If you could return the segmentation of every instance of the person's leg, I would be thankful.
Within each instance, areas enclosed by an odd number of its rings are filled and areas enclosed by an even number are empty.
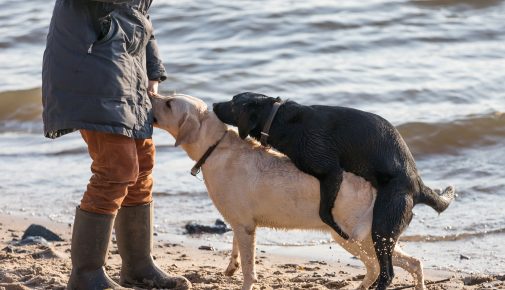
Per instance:
[[[121,205],[123,207],[130,207],[140,205],[144,205],[152,202],[152,195],[153,181],[152,172],[154,167],[155,157],[155,147],[152,139],[136,139],[135,141],[136,154],[138,162],[139,170],[135,183],[129,185],[128,192]]]
[[[67,289],[126,289],[121,287],[108,277],[104,270],[105,262],[110,238],[115,216],[127,193],[128,186],[133,185],[137,178],[139,171],[136,146],[134,139],[119,135],[84,130],[80,133],[88,146],[88,150],[92,160],[91,170],[93,174],[90,180],[80,205],[77,209],[74,224],[71,250],[72,270]]]
[[[154,166],[155,148],[152,139],[140,139],[135,140],[139,165],[139,174],[135,184],[128,187],[128,193],[119,210],[116,219],[115,225],[117,244],[122,261],[120,283],[125,286],[135,286],[143,288],[181,289],[191,289],[191,283],[182,277],[176,277],[168,275],[155,264],[151,254],[153,245],[153,215],[152,192],[153,183],[152,172]]]
[[[73,228],[71,248],[72,271],[67,285],[67,289],[74,290],[84,290],[93,289],[97,290],[110,289],[125,289],[113,281],[106,273],[104,269],[111,232],[114,219],[114,215],[98,214],[85,211],[77,208]]]
[[[136,140],[122,135],[85,130],[81,130],[81,134],[88,146],[88,150],[92,160],[91,170],[93,174],[90,180],[85,193],[81,201],[80,208],[85,211],[102,214],[115,214],[122,204],[128,193],[128,188],[135,185],[139,176],[139,163],[137,149]]]

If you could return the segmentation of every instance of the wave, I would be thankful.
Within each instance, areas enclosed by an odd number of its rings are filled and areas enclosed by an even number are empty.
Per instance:
[[[481,238],[489,235],[504,234],[505,232],[505,228],[499,228],[499,229],[480,231],[482,232],[467,232],[440,236],[428,235],[415,235],[401,236],[400,239],[401,242],[435,242],[454,241],[458,241],[465,240],[473,238]],[[306,240],[295,242],[292,241],[279,243],[278,241],[266,239],[261,241],[260,244],[265,245],[275,246],[280,245],[288,247],[297,247],[311,245],[311,246],[320,245],[332,244],[335,242],[329,238],[328,239]],[[272,231],[278,231],[277,229]]]
[[[433,7],[435,8],[451,6],[458,6],[465,5],[475,9],[482,9],[502,4],[503,0],[412,0],[413,4],[426,7]]]
[[[473,115],[459,119],[436,123],[414,122],[402,124],[397,127],[414,155],[447,154],[453,154],[463,149],[491,146],[505,142],[505,112],[493,112],[480,115]],[[26,90],[0,92],[0,132],[16,130],[20,131],[33,130],[34,124],[41,123],[41,88],[35,88]],[[160,150],[171,150],[172,148],[167,147]]]
[[[154,196],[163,197],[175,197],[180,196],[193,197],[208,196],[208,193],[205,191],[154,191],[153,194]]]
[[[488,114],[468,117],[463,119],[449,121],[441,123],[425,123],[415,122],[403,124],[397,127],[403,137],[414,155],[443,154],[450,154],[455,153],[462,149],[496,145],[502,143],[505,139],[505,113],[501,112],[496,112]]]
[[[472,238],[477,238],[486,236],[494,234],[501,234],[505,233],[505,228],[501,228],[497,229],[479,232],[467,233],[469,232],[441,236],[425,235],[416,235],[402,236],[399,240],[406,242],[429,242],[452,241],[457,241],[464,240]]]
[[[15,121],[24,122],[41,120],[42,105],[41,100],[41,88],[31,88],[33,89],[10,91],[0,92],[0,121],[4,122],[7,121]]]

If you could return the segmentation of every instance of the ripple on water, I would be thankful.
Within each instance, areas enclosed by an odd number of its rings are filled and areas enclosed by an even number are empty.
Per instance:
[[[424,258],[425,264],[479,271],[499,271],[495,263],[505,263],[504,253],[497,250],[502,244],[505,215],[500,205],[504,203],[505,126],[503,122],[505,65],[504,22],[505,2],[497,0],[447,0],[293,1],[229,1],[220,0],[200,1],[155,0],[151,12],[159,45],[170,78],[160,86],[163,93],[174,91],[188,93],[204,99],[208,103],[225,100],[240,92],[248,90],[291,99],[301,103],[350,106],[379,114],[398,126],[416,158],[425,183],[433,187],[456,186],[459,196],[449,209],[439,216],[426,206],[415,207],[416,215],[405,236],[408,253]],[[83,143],[77,133],[52,141],[42,138],[40,84],[41,62],[52,6],[37,0],[5,0],[0,11],[0,132],[0,210],[29,212],[69,222],[90,176],[90,161]],[[180,233],[185,222],[192,220],[212,223],[219,215],[208,198],[203,183],[188,174],[193,163],[180,149],[172,147],[173,141],[166,133],[156,131],[154,138],[158,145],[155,191],[158,224],[164,231]],[[258,241],[264,244],[319,244],[328,242],[328,237],[319,233],[285,232],[262,230]],[[460,252],[471,257],[470,262],[459,261]]]

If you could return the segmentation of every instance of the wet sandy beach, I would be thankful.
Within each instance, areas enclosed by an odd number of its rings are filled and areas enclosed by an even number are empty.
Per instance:
[[[70,241],[71,229],[70,225],[32,217],[0,215],[0,285],[0,289],[12,290],[17,289],[64,289],[71,269],[70,253]],[[299,248],[305,255],[290,255],[281,248],[274,249],[260,246],[257,253],[256,263],[258,276],[257,289],[355,289],[364,275],[364,269],[357,260],[342,255],[339,260],[310,259],[310,251],[319,251],[310,247]],[[242,281],[241,270],[237,271],[233,277],[226,277],[223,272],[228,263],[230,252],[223,244],[209,242],[205,235],[188,239],[175,238],[170,240],[158,239],[154,247],[154,256],[161,267],[174,274],[183,275],[193,283],[194,289],[240,289]],[[480,289],[484,288],[505,289],[505,276],[476,276],[455,272],[429,269],[425,269],[426,282],[429,289]],[[13,246],[13,241],[21,239],[23,232],[31,223],[42,224],[62,237],[64,242],[53,242],[48,245]],[[120,258],[113,239],[109,252],[106,268],[111,277],[117,280],[120,267]],[[402,287],[411,285],[412,279],[405,271],[398,270],[391,289],[414,289]],[[338,244],[329,246],[337,249]],[[465,281],[470,284],[476,285],[465,285]]]

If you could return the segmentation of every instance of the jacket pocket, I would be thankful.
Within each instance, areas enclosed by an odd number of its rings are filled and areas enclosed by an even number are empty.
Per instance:
[[[110,23],[105,35],[92,43],[88,44],[87,51],[81,52],[82,56],[74,76],[76,85],[72,90],[85,95],[108,98],[114,98],[120,96],[127,97],[131,97],[131,89],[136,83],[134,76],[132,57],[128,53],[125,48],[125,42],[123,33],[117,20],[112,16]]]
[[[98,39],[95,43],[97,44],[106,42],[112,38],[114,33],[117,29],[117,25],[115,21],[113,20],[111,15],[110,14],[106,16],[100,19],[99,18],[100,35]]]
[[[53,59],[55,66],[54,82],[59,90],[71,92],[92,97],[109,98],[115,98],[120,97],[130,99],[135,98],[139,83],[143,81],[138,78],[138,68],[134,63],[137,58],[141,58],[140,54],[144,51],[151,34],[152,29],[150,23],[146,23],[147,18],[139,12],[131,9],[119,9],[111,12],[107,17],[111,21],[103,27],[102,38],[95,33],[95,39],[88,39],[88,43],[77,50],[69,50],[65,36],[58,40],[58,48],[53,55],[62,56]],[[80,41],[75,34],[71,36]]]
[[[103,37],[96,41],[94,45],[99,45],[104,44],[116,36],[118,38],[122,40],[127,52],[133,56],[140,54],[145,48],[152,34],[152,25],[148,18],[138,11],[131,9],[127,10],[123,9],[117,9],[110,13],[105,20],[102,29],[102,33]]]
[[[90,51],[91,53],[95,46],[104,45],[110,45],[110,41],[114,39],[118,41],[122,41],[127,53],[133,56],[140,54],[145,48],[152,34],[152,25],[148,18],[137,10],[131,9],[116,9],[101,20],[101,36],[92,45]]]
[[[152,27],[150,21],[143,14],[136,10],[132,10],[124,11],[119,10],[115,15],[116,19],[117,19],[123,33],[125,40],[126,47],[127,51],[130,55],[135,56],[141,53],[145,48],[152,34]]]

